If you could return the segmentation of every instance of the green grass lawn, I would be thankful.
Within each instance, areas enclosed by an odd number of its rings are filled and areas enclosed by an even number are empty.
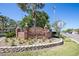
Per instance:
[[[7,54],[9,55],[13,55],[22,56],[78,56],[79,54],[79,45],[76,43],[72,41],[68,38],[64,38],[64,44],[60,46],[58,46],[51,48],[44,49],[32,51],[26,52],[19,52],[11,54]]]

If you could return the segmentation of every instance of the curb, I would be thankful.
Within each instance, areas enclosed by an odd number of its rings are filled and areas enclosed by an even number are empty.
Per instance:
[[[77,43],[78,45],[79,43],[79,42],[70,37],[69,36],[70,40],[71,40]]]
[[[78,45],[79,43],[79,42],[72,38],[68,36],[64,35],[65,36],[69,38],[71,38],[69,39],[77,43]]]

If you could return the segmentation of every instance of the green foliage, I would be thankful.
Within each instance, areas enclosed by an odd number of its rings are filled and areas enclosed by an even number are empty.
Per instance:
[[[34,25],[37,26],[44,27],[47,22],[48,24],[48,18],[49,18],[47,14],[46,13],[41,11],[41,9],[46,5],[42,3],[18,3],[18,5],[21,9],[23,12],[27,12],[29,15],[24,17],[24,19],[20,22],[21,28],[25,27],[26,22],[30,28],[32,26]],[[35,23],[34,24],[33,17],[35,19]]]
[[[79,29],[72,29],[75,31],[79,33]]]
[[[52,25],[52,27],[54,27],[55,31],[58,31],[56,32],[60,31],[60,27],[59,29],[58,24],[59,20],[57,21],[55,21]]]
[[[0,22],[1,20],[0,24],[0,28],[4,29],[8,27],[15,26],[16,26],[16,21],[14,21],[14,20],[9,18],[9,17],[1,15],[0,16]]]
[[[78,33],[79,33],[79,29],[78,28],[76,29],[67,29],[63,31],[63,32],[67,33],[65,32],[72,33],[74,31]]]
[[[74,30],[72,29],[68,29],[63,31],[66,32],[70,33]]]
[[[23,29],[25,26],[25,22],[23,21],[19,21],[19,27],[21,27]]]
[[[6,26],[9,27],[16,27],[16,21],[15,21],[12,19],[8,19],[6,23]]]
[[[6,21],[7,20],[6,16],[0,15],[0,28],[2,31],[5,27]]]
[[[49,17],[46,12],[42,11],[43,12],[36,12],[36,26],[38,27],[42,27],[43,29],[46,24],[48,27],[49,20],[48,22]]]
[[[57,25],[58,23],[58,21],[55,21],[52,26],[53,26],[56,32],[57,32],[57,36],[60,36],[60,30]]]
[[[14,32],[6,32],[5,35],[7,38],[11,37],[15,37],[16,33]]]
[[[60,33],[62,28],[59,28],[58,26],[58,22],[60,22],[60,20],[56,21],[55,21],[52,26],[52,28],[53,26],[56,32],[57,32],[57,36],[61,37],[60,36]],[[63,26],[65,25],[64,23]]]
[[[38,27],[42,27],[43,29],[45,25],[49,26],[47,27],[50,28],[49,21],[48,22],[49,16],[47,15],[48,14],[43,11],[41,12],[37,11],[36,14],[36,26]],[[27,22],[28,27],[32,27],[33,25],[32,15],[28,15],[30,16],[25,16],[21,22],[20,20],[20,24],[19,22],[21,28],[24,28]]]
[[[23,12],[27,12],[27,13],[32,15],[33,11],[35,11],[39,9],[41,9],[46,5],[43,3],[18,3],[17,5],[20,7]]]
[[[12,43],[11,46],[16,46],[15,41],[16,40],[12,39]]]
[[[8,42],[8,39],[6,37],[5,42]]]

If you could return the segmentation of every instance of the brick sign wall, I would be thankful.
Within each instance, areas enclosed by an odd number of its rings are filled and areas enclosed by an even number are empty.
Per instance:
[[[24,38],[22,39],[29,38],[35,38],[35,37],[39,38],[43,38],[43,37],[47,38],[51,38],[51,32],[48,32],[50,31],[46,28],[44,28],[44,29],[40,27],[38,27],[32,28],[34,27],[27,29],[21,32],[21,31],[17,29],[16,32],[17,35],[15,36],[21,39]]]

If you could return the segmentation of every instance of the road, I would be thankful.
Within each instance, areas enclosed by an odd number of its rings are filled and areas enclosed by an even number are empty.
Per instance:
[[[62,34],[68,37],[72,38],[72,40],[79,44],[79,34],[72,34],[64,33]]]

